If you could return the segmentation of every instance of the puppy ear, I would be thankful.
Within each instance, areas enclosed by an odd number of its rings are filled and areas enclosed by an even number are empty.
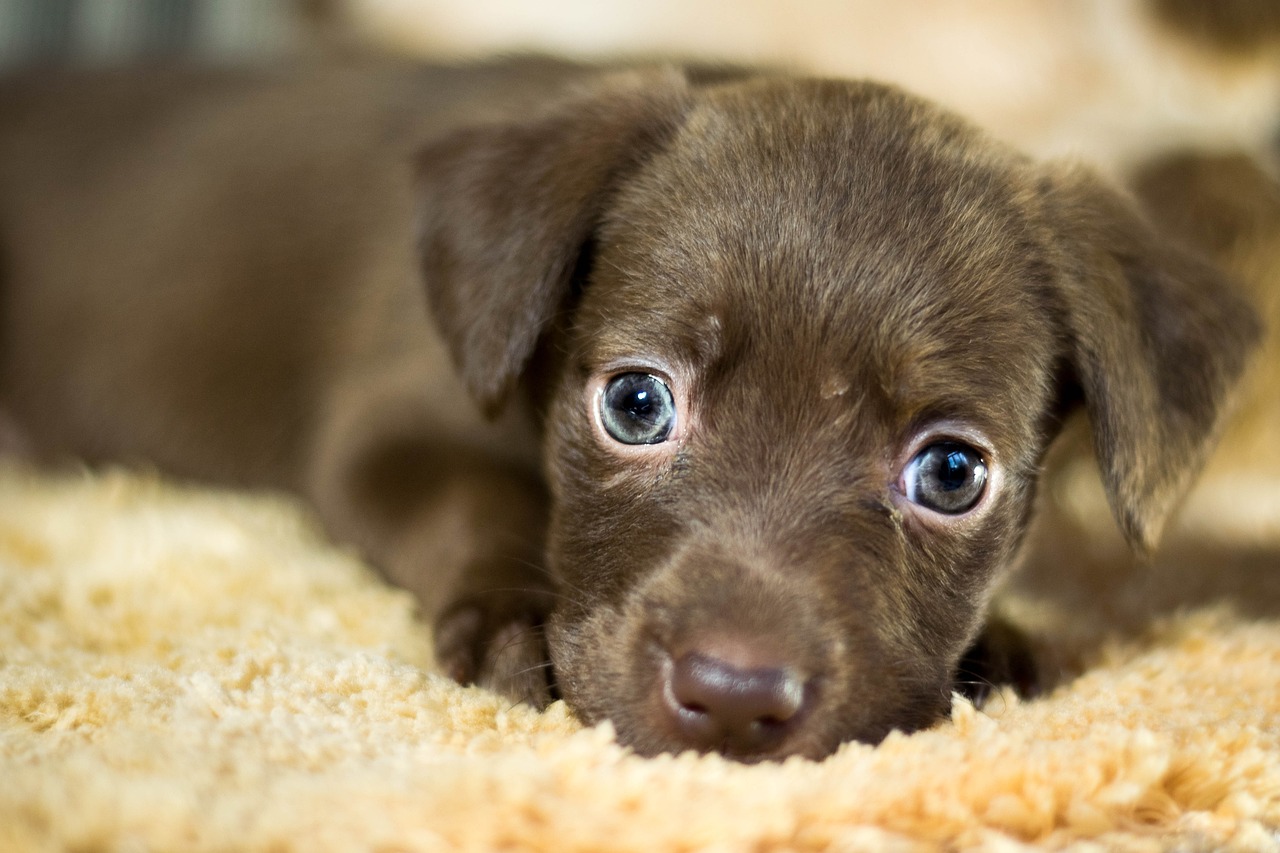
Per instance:
[[[418,157],[419,243],[421,266],[433,314],[467,386],[489,415],[496,412],[531,358],[540,337],[568,296],[578,259],[620,179],[650,156],[674,131],[682,118],[687,84],[674,69],[624,73],[602,80],[596,87],[527,120],[461,129],[428,145]]]
[[[1060,237],[1059,280],[1071,361],[1092,426],[1095,448],[1109,500],[1125,536],[1133,547],[1146,552],[1154,547],[1168,513],[1199,472],[1215,440],[1231,394],[1262,334],[1258,316],[1241,296],[1241,288],[1222,271],[1157,233],[1130,201],[1087,171],[1069,168],[1046,178],[1046,200]]]

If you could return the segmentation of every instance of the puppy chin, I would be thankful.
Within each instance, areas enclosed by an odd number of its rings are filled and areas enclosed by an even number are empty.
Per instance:
[[[748,599],[770,602],[771,626],[754,621],[731,592],[715,598],[698,595],[699,607],[682,606],[666,573],[660,573],[617,605],[555,614],[548,626],[549,645],[563,699],[587,725],[609,720],[620,742],[642,755],[711,751],[748,764],[797,756],[820,761],[848,740],[876,744],[892,731],[910,732],[936,723],[950,708],[951,665],[946,661],[904,656],[898,668],[886,665],[896,659],[847,626],[831,624],[805,600],[788,602],[786,594],[764,595],[765,590],[741,579],[728,586]],[[724,602],[718,613],[707,613],[707,600]],[[779,711],[778,696],[790,697]]]

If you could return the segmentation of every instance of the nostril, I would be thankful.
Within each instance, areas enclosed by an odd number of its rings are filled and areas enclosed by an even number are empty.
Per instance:
[[[665,674],[664,694],[668,708],[681,736],[692,745],[701,749],[717,749],[737,754],[763,753],[779,743],[792,731],[792,723],[804,708],[806,696],[805,681],[794,669],[785,666],[743,667],[700,652],[690,652],[672,662]]]

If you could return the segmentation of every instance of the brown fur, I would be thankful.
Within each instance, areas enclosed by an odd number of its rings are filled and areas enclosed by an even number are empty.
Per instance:
[[[841,742],[929,724],[947,705],[962,653],[978,638],[989,593],[1017,560],[1044,455],[1069,408],[1086,406],[1111,503],[1130,542],[1147,549],[1213,442],[1223,405],[1258,335],[1254,315],[1217,270],[1158,237],[1126,199],[1083,170],[1031,162],[933,106],[885,85],[729,75],[693,79],[670,67],[609,72],[545,63],[531,66],[23,81],[0,91],[0,402],[44,454],[149,460],[181,474],[294,489],[313,501],[329,526],[421,598],[447,672],[539,702],[556,689],[587,722],[608,718],[640,752],[715,748],[742,758],[827,754]],[[798,711],[760,740],[706,737],[687,729],[668,694],[685,661],[711,659],[739,692],[799,691]],[[977,445],[993,473],[986,499],[970,514],[940,519],[905,500],[899,475],[928,431]],[[593,411],[600,382],[627,368],[665,376],[680,407],[677,440],[645,449],[618,449],[600,431]],[[555,679],[544,676],[543,624]]]

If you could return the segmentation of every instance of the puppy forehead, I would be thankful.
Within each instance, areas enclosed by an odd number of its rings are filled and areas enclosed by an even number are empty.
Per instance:
[[[1007,365],[1047,361],[1047,271],[1031,170],[1025,160],[984,138],[961,121],[893,89],[865,83],[760,84],[724,89],[693,109],[671,145],[646,165],[620,192],[601,231],[599,284],[587,293],[596,318],[616,332],[596,339],[600,358],[624,358],[627,347],[648,347],[700,367],[729,351],[740,364],[756,354],[769,368],[784,351],[790,375],[801,363],[826,391],[871,380],[903,390],[936,384],[956,388],[1018,380]]]

